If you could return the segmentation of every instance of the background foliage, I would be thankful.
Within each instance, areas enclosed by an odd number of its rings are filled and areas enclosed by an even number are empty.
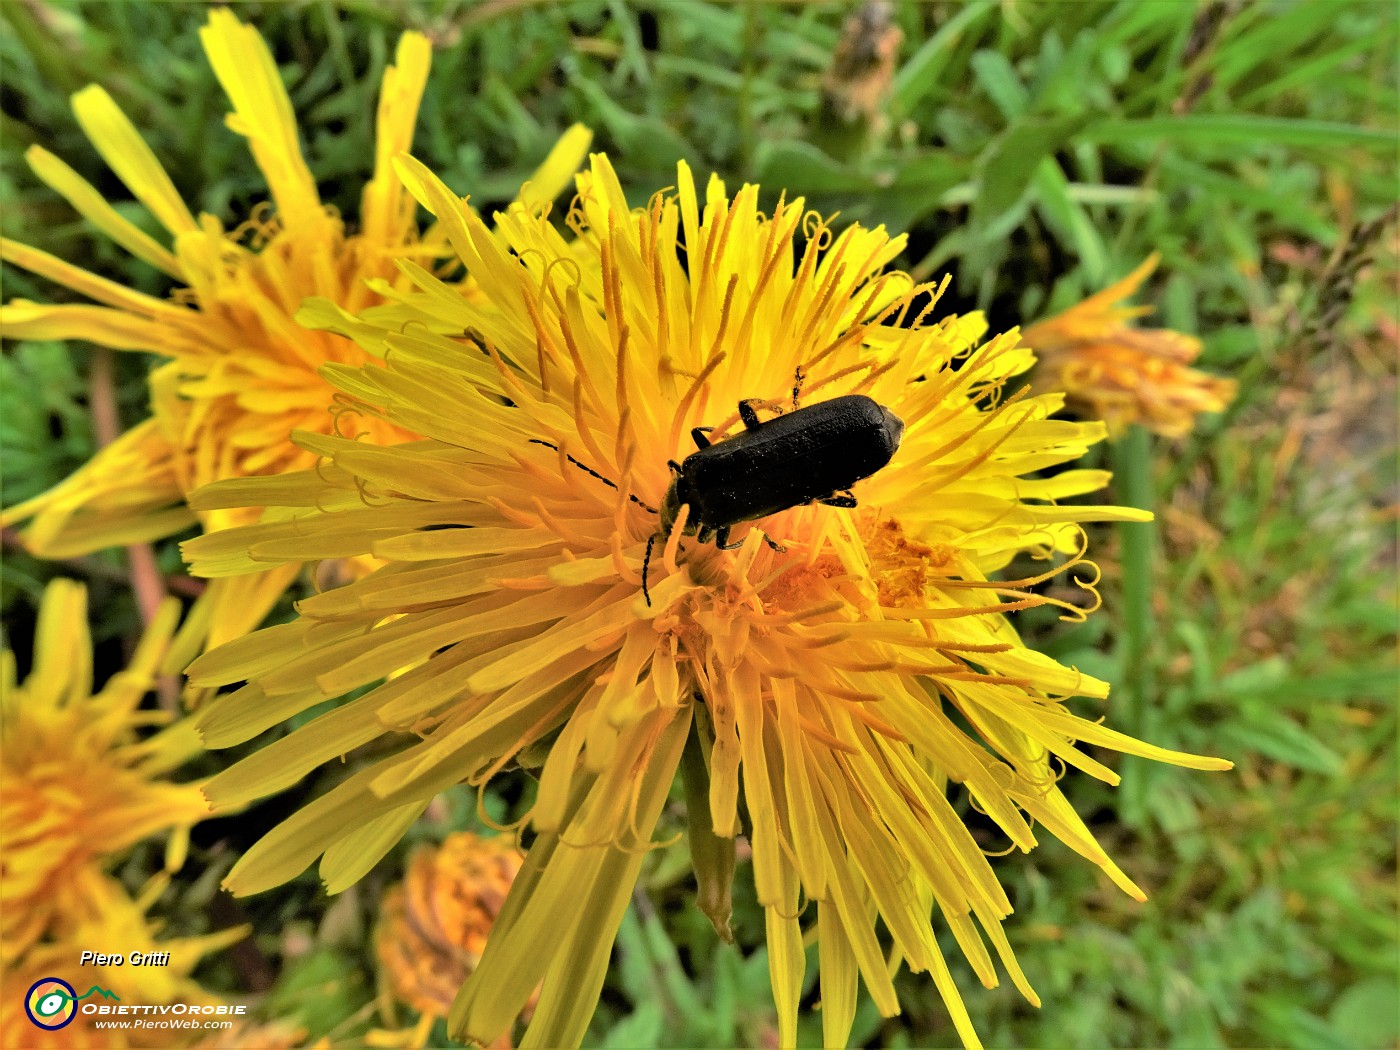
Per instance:
[[[1058,844],[996,862],[1018,911],[1007,931],[1046,1008],[1033,1011],[1008,987],[986,992],[954,965],[979,1031],[992,1046],[1383,1047],[1397,1044],[1395,600],[1397,252],[1392,223],[1348,303],[1344,267],[1329,266],[1355,230],[1395,198],[1397,13],[1393,3],[974,2],[897,5],[890,17],[903,36],[886,90],[848,121],[833,64],[849,5],[578,2],[356,2],[239,5],[282,63],[324,197],[352,216],[371,161],[372,114],[382,71],[403,28],[424,29],[437,44],[415,152],[480,206],[507,200],[571,120],[592,125],[637,204],[672,181],[675,161],[805,195],[822,211],[911,231],[905,268],[957,276],[949,310],[989,307],[994,332],[1065,306],[1159,250],[1164,262],[1143,300],[1158,305],[1157,321],[1204,338],[1204,366],[1241,379],[1238,404],[1185,441],[1118,450],[1120,498],[1146,498],[1159,513],[1154,558],[1121,564],[1119,538],[1107,529],[1092,538],[1107,580],[1105,609],[1080,628],[1022,614],[1027,638],[1060,658],[1118,682],[1108,719],[1157,743],[1234,758],[1234,774],[1202,775],[1110,756],[1125,776],[1118,793],[1077,776],[1066,787],[1117,860],[1153,897],[1139,907]],[[41,142],[119,202],[126,195],[77,130],[66,96],[89,82],[103,83],[134,118],[190,203],[230,221],[265,195],[240,139],[223,128],[224,100],[199,49],[197,4],[10,2],[1,7],[4,231],[130,285],[162,295],[165,280],[112,247],[32,178],[20,154]],[[312,877],[238,904],[216,894],[217,880],[260,830],[326,786],[313,781],[242,816],[196,829],[196,855],[159,908],[176,932],[250,919],[257,938],[205,965],[204,982],[228,993],[265,993],[263,1012],[350,1039],[375,1019],[371,931],[378,899],[411,845],[473,822],[473,799],[447,796],[363,885],[328,900]],[[624,924],[590,1042],[605,1047],[760,1045],[773,1031],[761,923],[741,865],[736,948],[720,946],[695,908],[681,845],[659,853]],[[43,490],[92,454],[88,347],[33,343],[7,347],[0,421],[7,504]],[[58,566],[24,556],[7,536],[2,605],[9,642],[25,661],[42,582],[58,572],[87,578],[103,668],[114,670],[140,627],[121,551]],[[861,1010],[854,1037],[882,1046],[944,1046],[956,1040],[929,982],[906,979],[900,1019]],[[128,424],[142,417],[146,361],[124,354],[116,361],[118,405]],[[59,292],[10,269],[5,294],[52,300]],[[163,569],[180,573],[173,543],[158,551]],[[503,815],[517,799],[490,799]]]

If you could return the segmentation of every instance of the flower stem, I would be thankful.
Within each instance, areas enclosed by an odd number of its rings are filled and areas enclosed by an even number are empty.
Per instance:
[[[713,830],[709,797],[710,779],[701,728],[693,728],[682,757],[681,770],[685,793],[692,863],[697,881],[697,905],[710,920],[717,935],[728,944],[733,942],[730,920],[732,912],[732,888],[736,859],[735,838],[717,836]]]
[[[99,446],[106,446],[121,436],[121,426],[116,397],[112,350],[98,346],[94,351],[90,379],[90,407],[95,438]],[[144,626],[150,626],[168,592],[151,543],[137,543],[126,546],[130,569],[130,578]],[[179,683],[173,675],[160,675],[157,681],[157,693],[162,709],[176,713],[179,705]]]
[[[1119,643],[1124,687],[1123,703],[1119,705],[1117,719],[1125,732],[1139,737],[1145,729],[1152,690],[1152,678],[1148,655],[1148,643],[1153,629],[1152,594],[1156,523],[1123,522],[1119,525],[1122,549],[1123,632]],[[1119,503],[1151,511],[1154,503],[1150,433],[1144,428],[1134,424],[1112,447],[1115,486]]]

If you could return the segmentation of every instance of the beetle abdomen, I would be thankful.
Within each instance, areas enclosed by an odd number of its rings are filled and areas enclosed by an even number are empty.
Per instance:
[[[886,409],[865,395],[847,395],[781,415],[692,454],[681,465],[694,521],[716,528],[760,518],[839,492],[882,469],[892,459],[902,437],[903,423]]]

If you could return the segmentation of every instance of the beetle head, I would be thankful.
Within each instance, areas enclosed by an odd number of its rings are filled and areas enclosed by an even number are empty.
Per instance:
[[[663,498],[660,509],[658,528],[661,533],[668,534],[679,516],[681,506],[689,502],[689,487],[683,474],[676,474]],[[693,517],[695,507],[692,503],[692,518],[687,522],[686,534],[695,534],[698,526]]]
[[[887,407],[881,406],[883,417],[883,430],[889,435],[891,443],[891,455],[899,448],[905,427],[904,422]]]

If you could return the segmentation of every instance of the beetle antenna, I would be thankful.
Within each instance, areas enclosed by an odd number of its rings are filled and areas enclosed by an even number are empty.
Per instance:
[[[642,587],[647,606],[651,607],[652,603],[650,598],[648,584],[648,578],[649,564],[657,534],[653,532],[648,538],[644,557],[642,577]]]
[[[591,476],[601,481],[606,485],[616,490],[621,491],[616,483],[578,460],[568,453],[564,453],[565,457],[573,464]],[[654,514],[659,514],[658,510],[631,493],[627,493],[629,499],[648,512]],[[540,444],[557,452],[560,451],[557,445],[541,439],[529,439],[529,443]]]

